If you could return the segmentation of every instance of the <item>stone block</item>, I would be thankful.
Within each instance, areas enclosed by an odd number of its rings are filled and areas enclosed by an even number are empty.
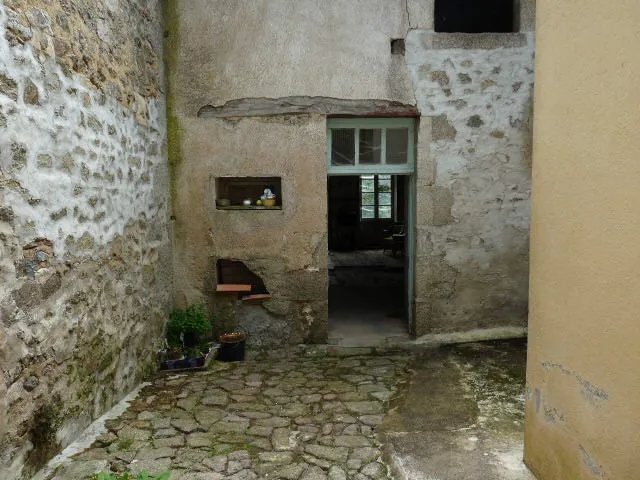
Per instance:
[[[443,256],[429,256],[418,259],[419,262],[416,267],[414,290],[416,298],[451,298],[455,291],[456,283],[459,273],[455,268],[448,264]]]
[[[456,139],[457,131],[453,124],[449,122],[446,115],[442,114],[434,117],[432,117],[432,140],[435,141],[445,140],[446,141],[452,141]]]
[[[31,79],[26,79],[25,82],[23,96],[23,100],[25,104],[34,105],[40,105],[40,99],[38,87],[35,85]]]
[[[12,78],[0,72],[0,93],[10,98],[16,102],[18,98],[18,86],[16,81]]]
[[[14,212],[12,208],[8,206],[4,206],[0,207],[0,221],[8,223],[12,223],[15,217],[15,216]]]
[[[485,123],[480,115],[473,115],[468,118],[468,119],[466,123],[467,126],[473,128],[477,128],[481,127]]]
[[[60,289],[62,285],[62,278],[60,274],[56,272],[45,279],[37,279],[41,285],[41,295],[43,300],[47,299]]]
[[[42,300],[40,285],[35,280],[26,280],[21,287],[13,292],[13,298],[17,307],[24,310],[28,310],[37,306]]]
[[[447,225],[453,222],[452,209],[454,201],[453,194],[448,188],[436,185],[430,185],[428,186],[418,186],[417,193],[417,217],[423,225],[438,226]]]
[[[449,75],[444,71],[435,71],[431,72],[430,77],[431,81],[436,82],[442,87],[445,87],[449,85],[450,81]]]

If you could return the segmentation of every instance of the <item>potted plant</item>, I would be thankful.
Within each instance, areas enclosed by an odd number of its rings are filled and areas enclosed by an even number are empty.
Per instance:
[[[240,361],[244,360],[245,352],[246,333],[234,332],[232,333],[224,333],[219,336],[220,344],[220,349],[218,353],[218,360],[229,362]]]
[[[199,367],[204,365],[206,356],[209,350],[207,342],[211,336],[212,324],[212,319],[208,318],[204,305],[200,304],[193,304],[184,309],[174,309],[170,314],[170,318],[167,327],[168,360],[162,363],[162,368],[167,369]]]

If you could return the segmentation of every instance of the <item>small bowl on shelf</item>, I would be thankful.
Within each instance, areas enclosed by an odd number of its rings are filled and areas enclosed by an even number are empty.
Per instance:
[[[221,198],[223,199],[218,199],[216,202],[218,207],[226,207],[230,206],[230,201],[229,199]]]
[[[276,205],[276,199],[274,198],[270,198],[272,199],[267,199],[263,200],[263,205],[268,207],[272,207]]]

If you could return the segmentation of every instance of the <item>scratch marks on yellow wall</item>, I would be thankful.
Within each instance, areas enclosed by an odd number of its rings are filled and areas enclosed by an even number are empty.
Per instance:
[[[603,467],[594,460],[584,446],[580,444],[579,447],[582,453],[584,463],[589,469],[595,478],[603,480],[609,478],[603,470]]]
[[[555,370],[566,376],[574,377],[581,387],[581,395],[590,402],[593,406],[598,407],[604,402],[609,399],[609,393],[593,384],[584,378],[578,373],[568,369],[560,364],[549,362],[542,362],[541,364],[543,368],[549,371]]]

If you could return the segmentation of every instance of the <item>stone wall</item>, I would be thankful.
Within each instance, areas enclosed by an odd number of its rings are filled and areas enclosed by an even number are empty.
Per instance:
[[[531,103],[533,84],[533,34],[447,34],[413,30],[407,38],[407,62],[412,75],[418,106],[422,114],[417,179],[416,290],[416,334],[461,331],[470,329],[511,326],[526,326],[528,286],[528,244],[531,154]]]
[[[4,383],[0,390],[0,414],[6,418],[5,433],[0,442],[0,469],[5,480],[26,478],[100,414],[116,402],[154,368],[169,303],[172,274],[168,222],[169,209],[162,57],[162,26],[158,1],[128,1],[55,0],[43,1],[0,0],[0,362]]]

